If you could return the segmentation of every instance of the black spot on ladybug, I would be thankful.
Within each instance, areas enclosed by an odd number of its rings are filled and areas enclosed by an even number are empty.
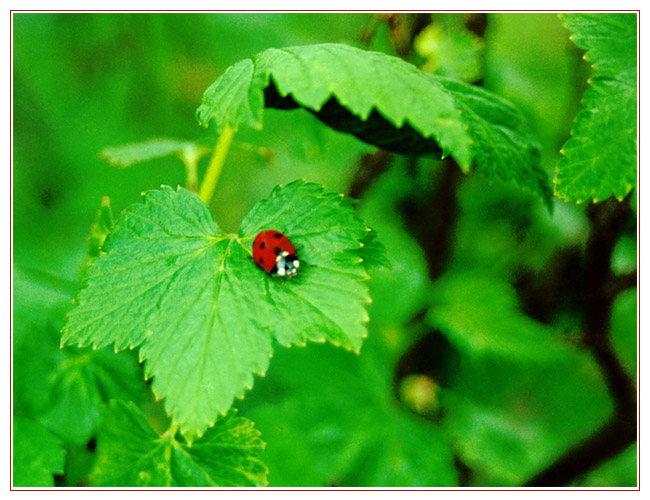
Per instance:
[[[272,275],[277,274],[279,278],[288,279],[296,276],[300,263],[297,257],[295,248],[287,237],[279,231],[275,230],[266,230],[259,233],[254,240],[253,249],[253,261],[260,267]]]

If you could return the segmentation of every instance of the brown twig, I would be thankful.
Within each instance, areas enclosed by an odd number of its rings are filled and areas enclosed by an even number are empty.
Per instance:
[[[397,54],[407,60],[413,48],[413,44],[416,37],[431,21],[431,15],[426,13],[407,14],[401,13],[389,13],[387,14],[378,14],[379,18],[385,20],[388,24],[390,31],[390,40],[393,47]]]
[[[456,226],[459,213],[457,190],[463,175],[457,164],[452,158],[444,161],[442,172],[433,193],[427,197],[427,203],[421,205],[412,199],[404,200],[402,205],[404,214],[415,237],[423,250],[429,266],[429,277],[434,280],[440,277],[443,273],[451,256]]]
[[[359,167],[356,171],[349,190],[350,197],[359,199],[372,184],[377,179],[389,168],[393,160],[393,155],[383,150],[377,150],[375,152],[364,154],[359,161]]]
[[[588,208],[591,231],[586,245],[584,261],[584,294],[583,313],[584,344],[591,351],[602,370],[610,394],[614,402],[614,414],[606,424],[591,436],[573,448],[528,482],[526,486],[560,486],[567,485],[634,443],[637,437],[637,395],[635,381],[630,378],[615,353],[610,338],[610,323],[612,306],[615,296],[613,292],[621,281],[612,274],[610,265],[613,249],[624,225],[631,213],[628,198],[621,203],[611,199],[600,204],[594,204]]]
[[[610,296],[615,297],[623,291],[637,286],[637,274],[636,270],[626,274],[611,277],[607,291]]]

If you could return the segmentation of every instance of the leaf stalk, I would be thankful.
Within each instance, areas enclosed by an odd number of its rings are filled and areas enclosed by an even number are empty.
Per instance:
[[[235,129],[226,124],[216,144],[215,148],[199,191],[199,197],[205,204],[209,205],[225,162],[225,159],[235,134]]]

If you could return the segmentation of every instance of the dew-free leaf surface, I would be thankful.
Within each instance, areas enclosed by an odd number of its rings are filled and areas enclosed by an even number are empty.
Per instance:
[[[195,162],[202,156],[210,152],[210,148],[197,142],[166,138],[154,138],[145,142],[105,148],[101,151],[100,156],[113,166],[124,167],[128,167],[132,165],[168,156],[174,155],[184,158],[189,158]]]
[[[487,178],[511,182],[537,195],[549,206],[552,193],[549,180],[540,165],[539,146],[521,115],[511,104],[491,93],[464,83],[425,73],[401,59],[340,44],[322,44],[280,49],[267,49],[250,60],[241,61],[230,68],[206,90],[196,114],[199,122],[205,125],[214,120],[219,131],[227,125],[235,127],[241,124],[261,129],[263,108],[291,109],[304,108],[332,128],[351,134],[364,141],[389,151],[412,156],[430,156],[441,158],[451,155],[466,173],[473,164]]]
[[[97,459],[92,477],[94,486],[126,487],[130,486],[145,487],[185,486],[198,487],[219,486],[223,487],[244,486],[266,486],[266,466],[258,459],[265,447],[260,435],[249,420],[229,414],[221,418],[199,439],[190,446],[181,438],[177,440],[175,436],[158,434],[150,425],[143,414],[134,404],[113,400],[108,404],[103,416],[102,427],[97,444]]]
[[[591,64],[594,72],[589,81],[590,85],[582,100],[583,107],[577,116],[569,139],[563,147],[564,158],[558,163],[555,178],[555,194],[564,200],[581,202],[590,198],[598,202],[613,195],[621,201],[636,185],[637,151],[637,15],[632,13],[573,13],[560,15],[564,23],[572,33],[571,38],[577,46],[587,51],[584,58]]]
[[[152,377],[154,394],[165,399],[165,408],[187,437],[200,436],[215,419],[229,409],[234,397],[241,396],[253,386],[253,374],[264,375],[273,351],[272,339],[285,346],[326,341],[358,352],[366,332],[368,294],[366,265],[359,253],[369,230],[353,211],[350,201],[337,194],[325,193],[321,186],[300,181],[275,189],[269,198],[258,203],[243,221],[239,235],[223,233],[215,223],[206,205],[188,190],[165,188],[145,193],[143,203],[128,208],[104,244],[104,253],[89,268],[82,290],[64,328],[63,343],[99,346],[114,345],[116,350],[139,347],[147,376]],[[253,263],[251,246],[256,234],[265,229],[275,229],[287,235],[294,244],[302,265],[297,276],[285,282],[271,276]],[[369,262],[380,260],[383,247],[373,244],[376,257]]]
[[[484,56],[483,51],[485,45],[482,39],[461,25],[453,25],[442,22],[430,24],[418,34],[413,45],[415,52],[425,60],[422,66],[422,71],[460,80],[471,83],[477,81],[482,77]]]
[[[75,283],[69,283],[54,275],[15,268],[14,273],[14,319],[13,382],[15,411],[33,418],[62,440],[66,447],[86,445],[96,432],[102,407],[109,398],[120,398],[138,401],[142,399],[145,389],[142,372],[133,353],[127,352],[116,354],[110,349],[99,350],[70,348],[60,349],[60,331],[65,313],[70,307],[74,292],[79,286]]]
[[[453,455],[440,428],[433,423],[415,415],[396,401],[393,388],[394,366],[374,331],[367,341],[360,356],[325,345],[293,352],[278,352],[267,377],[259,384],[264,390],[253,394],[242,403],[244,410],[261,430],[267,444],[264,459],[269,468],[269,486],[405,487],[458,486],[458,476],[453,460]]]
[[[460,350],[470,356],[481,356],[488,355],[510,358],[550,362],[555,358],[561,358],[563,353],[559,343],[552,341],[557,335],[553,329],[536,322],[520,311],[515,291],[508,283],[496,278],[476,272],[466,272],[444,276],[433,284],[433,299],[427,317],[429,324],[438,329]]]

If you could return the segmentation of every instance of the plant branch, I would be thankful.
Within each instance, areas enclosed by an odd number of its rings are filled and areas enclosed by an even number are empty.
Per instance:
[[[393,160],[393,155],[383,150],[379,150],[375,152],[364,154],[359,161],[359,167],[356,171],[349,190],[350,197],[360,199],[366,191],[376,179],[380,177],[389,167]]]
[[[226,156],[235,134],[235,129],[226,124],[216,144],[215,148],[199,191],[199,196],[202,201],[209,205],[225,162]]]
[[[613,298],[623,291],[637,286],[637,271],[635,271],[625,274],[613,276],[608,284],[608,291],[609,295]]]
[[[424,252],[429,266],[429,276],[432,281],[438,278],[444,273],[452,252],[452,248],[459,212],[457,194],[458,186],[463,176],[462,172],[456,162],[451,158],[443,162],[441,174],[434,191],[427,199],[428,203],[424,206],[419,206],[414,200],[406,199],[403,204],[405,214],[414,235]]]
[[[610,268],[612,252],[625,222],[631,213],[628,196],[621,204],[613,199],[588,207],[591,231],[585,248],[583,322],[585,346],[590,350],[601,368],[610,394],[614,402],[614,414],[604,426],[564,455],[528,482],[526,486],[558,486],[567,485],[634,443],[637,438],[637,413],[636,384],[628,375],[615,353],[610,338],[610,325],[612,305],[616,294],[612,293],[613,285],[617,280]]]
[[[195,156],[190,157],[187,155],[183,155],[182,159],[185,166],[186,178],[185,187],[192,192],[195,193],[198,191],[198,175],[197,168],[198,158]]]
[[[569,485],[577,478],[593,469],[599,463],[622,452],[636,440],[636,420],[630,421],[616,416],[608,422],[587,440],[571,450],[534,478],[528,482],[526,486],[536,487]]]

